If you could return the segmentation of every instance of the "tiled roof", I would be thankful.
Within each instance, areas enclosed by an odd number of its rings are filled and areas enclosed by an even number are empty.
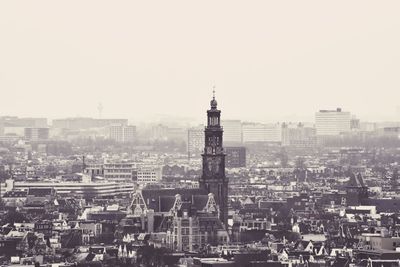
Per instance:
[[[142,195],[146,204],[148,209],[152,209],[156,212],[168,212],[172,208],[175,201],[175,195],[180,193],[182,203],[190,203],[197,209],[204,203],[204,207],[207,202],[203,200],[206,198],[208,199],[208,195],[206,191],[201,189],[177,189],[142,189]]]
[[[350,175],[350,179],[347,186],[350,187],[365,187],[365,186],[361,173],[359,173],[356,175],[355,173],[351,173]]]

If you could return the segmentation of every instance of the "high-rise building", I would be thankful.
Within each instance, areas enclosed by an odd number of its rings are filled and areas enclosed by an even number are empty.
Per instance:
[[[187,145],[187,149],[189,158],[199,156],[202,152],[204,148],[204,128],[205,127],[201,126],[200,127],[192,128],[188,129]]]
[[[33,141],[40,141],[47,140],[49,137],[49,128],[25,128],[24,131],[24,136],[26,140]]]
[[[211,107],[207,112],[207,126],[205,130],[205,145],[204,152],[202,156],[203,160],[203,166],[202,175],[199,181],[200,188],[205,189],[208,193],[212,193],[215,197],[215,200],[220,210],[220,220],[227,225],[228,209],[228,180],[225,175],[225,156],[222,144],[223,144],[223,130],[220,124],[220,117],[221,111],[217,109],[217,102],[214,95],[210,103]]]
[[[350,112],[343,112],[340,107],[335,110],[321,110],[315,114],[315,118],[316,134],[318,136],[333,136],[348,132],[351,130],[351,116]]]
[[[135,140],[136,134],[136,126],[115,125],[110,125],[112,126],[109,126],[109,138],[118,142],[132,142]]]
[[[246,148],[244,147],[227,147],[225,148],[226,156],[226,167],[231,168],[235,168],[246,167]]]
[[[239,120],[223,120],[222,119],[221,124],[223,126],[224,134],[224,140],[225,144],[241,144],[242,142],[242,122]]]
[[[242,125],[243,135],[243,142],[245,143],[256,142],[281,142],[282,140],[281,128],[280,124],[270,124],[250,123],[246,123]]]

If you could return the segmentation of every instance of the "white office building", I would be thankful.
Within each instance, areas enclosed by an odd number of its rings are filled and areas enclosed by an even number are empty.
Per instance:
[[[221,123],[222,126],[224,131],[224,137],[223,142],[225,143],[238,144],[242,143],[242,122],[239,120],[222,120]]]
[[[243,135],[243,141],[244,143],[255,142],[281,142],[282,140],[282,131],[280,123],[272,124],[249,123],[245,123],[242,127]]]
[[[162,177],[162,168],[160,167],[148,166],[150,167],[143,167],[143,166],[138,168],[137,173],[137,183],[142,186],[149,184],[155,184],[161,181]]]
[[[117,162],[111,161],[106,161],[103,166],[103,170],[104,178],[109,181],[120,182],[132,182],[132,173],[135,167],[135,166],[132,162],[116,161]]]
[[[120,124],[115,124],[117,125],[113,125],[109,126],[109,138],[118,142],[132,142],[135,140],[136,134],[136,126],[128,126]]]
[[[205,137],[204,136],[204,126],[201,126],[197,127],[188,129],[187,145],[187,149],[189,157],[194,156],[200,156],[204,148]]]
[[[335,110],[321,110],[315,114],[315,118],[316,136],[333,136],[348,132],[351,130],[351,116],[350,112],[343,112],[340,107]]]

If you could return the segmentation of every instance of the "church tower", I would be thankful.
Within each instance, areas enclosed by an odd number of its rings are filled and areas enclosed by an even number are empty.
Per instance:
[[[205,129],[205,147],[202,156],[203,165],[202,168],[202,175],[199,181],[200,188],[204,189],[209,193],[213,193],[217,204],[219,206],[220,214],[220,220],[227,226],[228,210],[228,180],[225,176],[225,156],[222,144],[223,138],[223,130],[220,124],[220,117],[221,111],[217,109],[217,102],[215,99],[215,92],[213,92],[213,98],[210,103],[211,107],[207,112],[207,125]]]

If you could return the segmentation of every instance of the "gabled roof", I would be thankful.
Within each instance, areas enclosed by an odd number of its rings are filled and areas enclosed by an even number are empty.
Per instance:
[[[365,187],[365,186],[361,173],[356,174],[352,172],[350,175],[350,179],[347,185],[349,187]]]
[[[169,212],[172,208],[174,206],[175,200],[175,196],[159,196],[158,199],[159,210],[154,210],[156,211],[165,212]],[[157,198],[156,199],[157,201]]]
[[[156,212],[168,212],[172,208],[175,201],[175,195],[180,194],[182,203],[191,203],[193,208],[197,209],[203,205],[202,210],[207,202],[208,196],[207,191],[200,189],[186,189],[180,188],[178,189],[142,189],[142,195],[148,209],[152,209]]]

